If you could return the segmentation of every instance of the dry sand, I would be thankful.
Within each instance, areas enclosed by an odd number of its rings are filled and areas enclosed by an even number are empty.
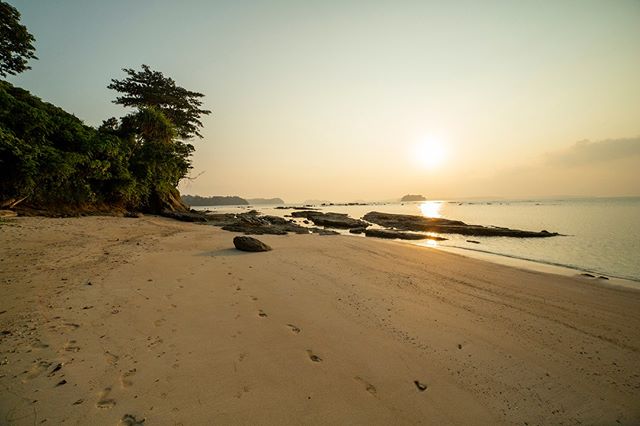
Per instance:
[[[260,237],[275,249],[266,253],[242,253],[232,249],[233,234],[212,227],[149,217],[138,219],[91,217],[70,219],[14,218],[0,227],[0,424],[131,424],[146,418],[145,425],[256,424],[611,424],[640,424],[640,292],[577,278],[527,271],[400,243],[343,236],[288,235]]]

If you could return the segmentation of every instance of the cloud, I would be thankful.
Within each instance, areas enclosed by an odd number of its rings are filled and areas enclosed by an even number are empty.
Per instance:
[[[599,163],[632,157],[640,156],[640,137],[631,138],[611,139],[593,142],[586,140],[577,142],[572,146],[567,149],[546,154],[545,158],[548,165],[557,166],[578,166]]]

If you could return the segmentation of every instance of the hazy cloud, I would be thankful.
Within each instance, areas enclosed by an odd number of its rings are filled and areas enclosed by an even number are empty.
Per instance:
[[[574,145],[567,149],[546,154],[546,160],[549,165],[574,166],[585,165],[632,157],[640,156],[640,137],[631,138],[611,139],[593,142],[586,140],[577,142]]]

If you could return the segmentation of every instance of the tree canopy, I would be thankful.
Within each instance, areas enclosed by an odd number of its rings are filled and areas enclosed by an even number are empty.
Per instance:
[[[156,109],[174,124],[178,138],[187,139],[195,136],[202,137],[198,130],[202,127],[200,116],[210,114],[209,110],[202,109],[202,100],[203,94],[187,90],[177,85],[173,79],[166,77],[160,72],[152,70],[149,66],[143,64],[141,72],[126,67],[122,70],[129,76],[123,80],[112,79],[108,87],[121,93],[113,102],[128,107],[133,107],[141,109],[151,107]]]
[[[9,74],[14,75],[22,72],[30,68],[27,64],[30,59],[37,59],[34,53],[36,48],[33,45],[35,38],[30,34],[25,26],[20,23],[20,14],[17,9],[5,2],[0,1],[0,77],[5,77]]]

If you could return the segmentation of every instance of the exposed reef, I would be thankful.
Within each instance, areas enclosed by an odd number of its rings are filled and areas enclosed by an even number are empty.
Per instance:
[[[470,236],[499,236],[521,238],[542,238],[556,236],[560,234],[553,232],[549,232],[545,230],[537,232],[489,226],[471,225],[465,223],[461,221],[438,218],[428,218],[420,216],[384,213],[378,212],[369,212],[362,218],[365,220],[383,227],[388,228],[405,231],[432,232],[436,233],[455,234]]]
[[[447,238],[432,236],[426,234],[422,234],[410,232],[398,231],[392,230],[374,229],[370,228],[364,230],[364,234],[368,237],[373,237],[389,239],[416,240],[422,240],[427,239],[437,241],[442,241],[447,240]]]
[[[361,220],[349,217],[347,214],[330,212],[326,213],[316,211],[306,210],[304,211],[295,211],[290,215],[293,217],[300,217],[305,218],[313,222],[315,225],[341,229],[366,228],[369,224]]]

